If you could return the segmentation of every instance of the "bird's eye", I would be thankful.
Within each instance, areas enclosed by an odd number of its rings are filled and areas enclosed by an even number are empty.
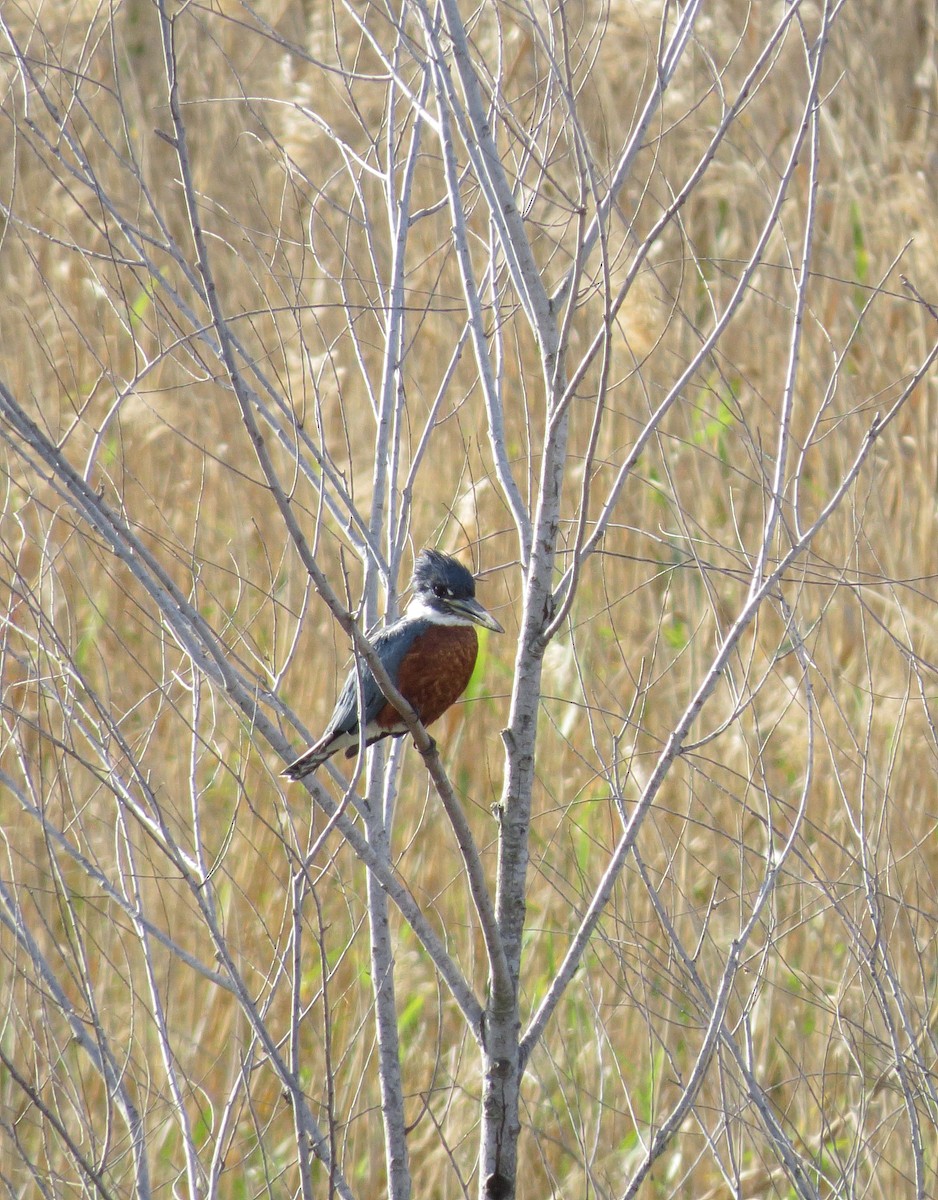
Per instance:
[[[435,595],[439,598],[443,598],[451,595],[450,589],[442,584],[435,584],[433,590]]]

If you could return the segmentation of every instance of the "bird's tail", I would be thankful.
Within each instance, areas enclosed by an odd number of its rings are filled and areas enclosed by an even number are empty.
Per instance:
[[[300,780],[313,772],[325,761],[340,750],[344,750],[346,759],[354,758],[359,752],[359,732],[356,728],[355,732],[345,731],[328,733],[283,770],[281,776],[294,780]],[[401,737],[407,731],[403,729],[378,729],[367,733],[365,745],[370,746],[387,737]]]
[[[312,773],[334,753],[334,747],[324,749],[321,742],[312,746],[290,764],[281,772],[282,776],[294,780],[299,780]]]

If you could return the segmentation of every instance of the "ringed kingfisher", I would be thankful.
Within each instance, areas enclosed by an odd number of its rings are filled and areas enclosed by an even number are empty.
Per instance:
[[[505,632],[499,622],[475,599],[475,580],[469,570],[454,558],[427,547],[416,558],[411,586],[413,595],[403,617],[373,637],[374,650],[401,694],[410,703],[426,727],[436,720],[463,694],[474,668],[478,650],[477,625],[498,632]],[[342,748],[349,759],[358,753],[361,728],[368,746],[387,737],[402,737],[408,730],[397,710],[385,699],[369,667],[361,663],[361,692],[364,705],[363,717],[358,713],[359,673],[354,666],[345,681],[324,735],[281,773],[297,781],[312,772]]]

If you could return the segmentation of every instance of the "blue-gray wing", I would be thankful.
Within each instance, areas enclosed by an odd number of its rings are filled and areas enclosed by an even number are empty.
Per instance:
[[[430,623],[424,619],[410,619],[398,622],[377,634],[372,640],[375,649],[392,680],[396,679],[401,663],[415,640],[429,628]],[[345,681],[324,735],[324,739],[339,733],[353,733],[359,728],[358,705],[359,672],[354,665]],[[369,667],[362,661],[360,665],[365,712],[363,724],[367,725],[375,719],[385,704],[385,699]]]

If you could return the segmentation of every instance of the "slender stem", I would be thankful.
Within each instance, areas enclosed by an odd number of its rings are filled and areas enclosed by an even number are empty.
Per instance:
[[[750,595],[722,641],[697,691],[670,733],[626,828],[616,847],[564,958],[522,1038],[522,1056],[526,1060],[538,1042],[546,1025],[579,965],[590,938],[604,910],[640,827],[674,762],[682,752],[689,732],[715,688],[744,632],[751,624],[765,599],[772,594],[791,566],[804,552],[833,513],[842,503],[879,436],[895,417],[923,376],[938,357],[938,346],[936,342],[909,384],[884,418],[876,420],[870,428],[851,466],[817,518],[780,560],[776,568]]]

